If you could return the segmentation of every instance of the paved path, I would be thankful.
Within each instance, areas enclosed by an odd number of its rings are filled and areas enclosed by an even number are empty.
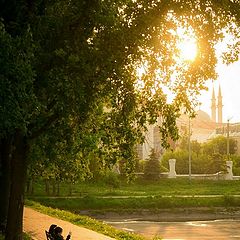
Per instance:
[[[223,197],[227,195],[225,195],[219,194],[211,195],[207,194],[209,195],[161,195],[162,198],[174,198],[172,197],[179,198],[212,198]],[[140,195],[122,196],[118,196],[114,195],[116,196],[96,196],[96,198],[105,199],[120,199],[137,198],[142,198],[157,197],[160,195]],[[83,196],[39,196],[41,197],[36,197],[34,198],[45,199],[43,198],[50,199],[81,199],[85,197]],[[230,197],[240,198],[240,195],[238,194],[234,194],[236,195],[228,195]]]
[[[82,227],[77,226],[68,222],[52,217],[38,212],[30,208],[25,207],[24,210],[24,218],[23,225],[24,231],[30,234],[34,239],[41,240],[46,240],[45,231],[46,230],[48,229],[51,224],[55,224],[62,227],[63,229],[63,236],[67,237],[66,236],[70,230],[72,232],[72,236],[71,239],[74,240],[113,240],[113,238],[108,237],[102,234],[100,234]]]

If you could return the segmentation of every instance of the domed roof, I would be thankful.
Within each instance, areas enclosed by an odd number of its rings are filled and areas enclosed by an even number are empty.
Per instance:
[[[209,115],[205,112],[201,110],[198,110],[196,113],[196,119],[203,121],[210,121],[211,123],[211,119]]]

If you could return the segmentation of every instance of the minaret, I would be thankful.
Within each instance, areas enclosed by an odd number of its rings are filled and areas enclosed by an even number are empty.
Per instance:
[[[211,108],[211,113],[212,121],[215,122],[216,122],[216,101],[214,88],[213,87],[212,96],[211,103],[212,101]]]
[[[218,110],[218,123],[222,123],[222,111],[223,107],[222,100],[221,88],[219,84],[218,99],[218,106],[217,104]]]

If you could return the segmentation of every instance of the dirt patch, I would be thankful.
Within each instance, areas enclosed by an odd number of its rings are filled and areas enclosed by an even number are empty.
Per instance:
[[[126,220],[149,221],[173,222],[180,221],[178,222],[185,221],[201,221],[206,220],[229,219],[240,219],[240,208],[210,208],[203,207],[199,208],[190,208],[164,209],[150,210],[142,209],[137,211],[135,210],[127,210],[119,212],[117,211],[103,211],[105,212],[99,211],[81,211],[80,214],[85,215],[101,220],[107,220],[111,219],[113,221]]]

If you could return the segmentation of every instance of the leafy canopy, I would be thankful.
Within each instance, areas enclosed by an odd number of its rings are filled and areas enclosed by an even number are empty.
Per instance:
[[[214,46],[223,36],[226,29],[238,39],[239,10],[239,1],[196,1],[190,0],[180,1],[174,0],[162,1],[130,0],[114,1],[67,1],[63,0],[53,1],[45,1],[39,0],[30,4],[23,1],[18,2],[10,1],[0,11],[3,22],[0,29],[2,51],[1,52],[1,106],[0,111],[1,121],[0,130],[1,138],[14,134],[16,130],[20,131],[27,137],[29,141],[35,139],[45,132],[59,124],[66,125],[69,120],[75,124],[86,128],[86,123],[94,120],[94,115],[105,114],[103,110],[105,106],[109,111],[104,119],[103,136],[100,142],[117,146],[118,150],[129,157],[132,153],[132,147],[141,137],[141,132],[146,127],[146,123],[153,123],[159,115],[163,118],[160,128],[163,142],[166,146],[169,136],[175,140],[178,136],[175,121],[182,106],[191,112],[196,102],[194,97],[204,86],[205,79],[216,78],[215,65],[217,61]],[[177,48],[179,37],[176,33],[179,27],[195,36],[198,48],[198,53],[194,61],[178,61],[179,52]],[[165,88],[174,93],[174,98],[170,104],[167,98]],[[136,73],[138,68],[146,65],[146,70],[141,77]],[[138,82],[143,82],[141,89],[135,88]],[[108,137],[116,133],[112,142]]]

